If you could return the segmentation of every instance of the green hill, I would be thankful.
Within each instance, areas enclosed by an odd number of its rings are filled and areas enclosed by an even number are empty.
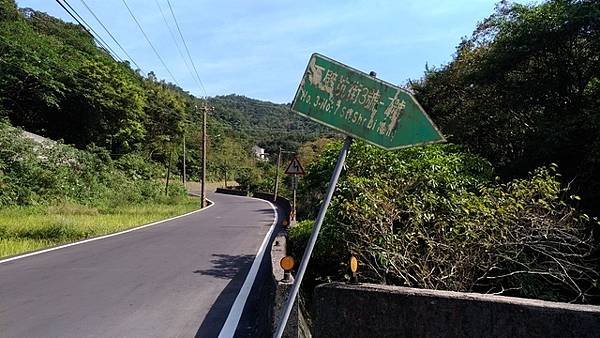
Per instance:
[[[264,148],[271,153],[277,152],[277,146],[296,151],[299,145],[320,135],[332,133],[316,123],[292,112],[289,104],[278,104],[257,100],[243,96],[233,94],[225,96],[219,96],[209,99],[210,104],[215,108],[214,116],[222,123],[241,137]]]

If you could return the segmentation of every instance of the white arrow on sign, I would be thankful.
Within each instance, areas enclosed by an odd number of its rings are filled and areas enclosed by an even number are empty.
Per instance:
[[[297,157],[294,157],[287,167],[285,174],[290,175],[303,175],[305,174],[304,170],[299,161]]]

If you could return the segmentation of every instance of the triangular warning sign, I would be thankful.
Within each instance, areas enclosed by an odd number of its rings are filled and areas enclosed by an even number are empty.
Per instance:
[[[286,169],[285,174],[290,175],[303,175],[305,174],[304,170],[299,161],[297,157],[294,157],[289,164]]]

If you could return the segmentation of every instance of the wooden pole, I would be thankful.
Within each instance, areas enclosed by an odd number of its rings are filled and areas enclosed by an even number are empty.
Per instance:
[[[183,141],[183,173],[182,178],[184,186],[185,188],[187,180],[186,173],[186,141],[185,132],[184,130]]]
[[[207,113],[208,107],[205,102],[205,105],[202,110],[203,111],[202,144],[202,162],[201,185],[201,206],[203,209],[206,205],[206,164],[207,142]]]
[[[170,151],[169,150],[168,160],[167,173],[165,191],[165,195],[168,195],[168,191],[170,176],[171,163],[172,155],[172,147]]]
[[[274,201],[277,201],[278,192],[279,184],[279,177],[280,175],[279,170],[281,163],[282,149],[283,148],[279,147],[278,157],[277,161],[276,174],[276,179],[274,193]]]

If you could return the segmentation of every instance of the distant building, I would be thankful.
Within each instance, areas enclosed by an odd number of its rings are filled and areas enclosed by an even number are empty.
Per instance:
[[[256,145],[252,147],[252,151],[255,155],[258,158],[262,160],[267,160],[267,154],[265,153],[265,149]]]

